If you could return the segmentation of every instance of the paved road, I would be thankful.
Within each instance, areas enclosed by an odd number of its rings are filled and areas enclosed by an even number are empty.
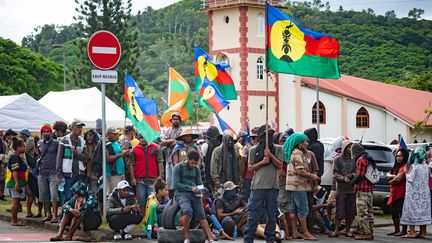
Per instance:
[[[49,238],[53,236],[55,233],[35,228],[29,226],[19,227],[10,226],[10,224],[4,221],[0,221],[0,242],[49,242]],[[387,227],[385,228],[379,228],[375,229],[375,242],[386,242],[393,243],[397,241],[401,241],[400,238],[386,236],[386,234],[392,231],[393,227]],[[320,242],[328,243],[335,242],[348,242],[353,240],[351,239],[342,237],[335,239],[330,239],[326,236],[320,235]],[[414,239],[411,240],[407,239],[403,240],[404,243],[417,242],[415,243],[424,242],[432,242],[432,226],[428,225],[428,231],[429,233],[426,240]],[[127,242],[151,242],[145,239],[136,240]],[[303,242],[305,241],[299,240],[285,241],[288,242]],[[239,239],[234,242],[243,242]],[[221,242],[233,242],[231,241],[218,241]],[[263,241],[255,241],[258,242],[265,242]]]

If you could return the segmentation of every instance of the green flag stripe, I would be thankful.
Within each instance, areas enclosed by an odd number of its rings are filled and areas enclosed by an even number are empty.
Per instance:
[[[174,92],[182,94],[184,93],[185,87],[183,83],[179,81],[175,80],[171,80],[170,85],[170,92]]]

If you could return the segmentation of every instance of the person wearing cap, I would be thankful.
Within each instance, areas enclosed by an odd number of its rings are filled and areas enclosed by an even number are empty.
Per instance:
[[[89,231],[98,229],[102,222],[99,212],[98,201],[94,194],[89,190],[84,182],[78,181],[70,189],[73,196],[62,206],[63,217],[61,221],[59,230],[57,235],[51,238],[50,237],[50,241],[71,241],[74,234],[77,229],[82,227],[84,231]],[[63,237],[64,229],[65,231],[66,226],[69,226],[68,232],[66,237]]]
[[[247,211],[246,209],[247,205],[238,191],[239,187],[238,185],[231,181],[228,181],[223,184],[223,194],[217,199],[215,203],[216,207],[216,214],[224,230],[229,236],[233,236],[234,229],[237,225],[238,232],[242,232],[243,228],[247,221]]]
[[[199,187],[203,186],[203,182],[201,178],[200,171],[198,165],[200,158],[200,152],[193,150],[187,152],[184,160],[176,164],[173,170],[173,184],[175,193],[174,198],[178,204],[182,213],[182,220],[184,229],[185,237],[184,243],[191,243],[190,230],[190,222],[192,218],[199,221],[201,227],[204,231],[207,239],[209,243],[213,243],[213,235],[210,230],[204,211],[204,207],[202,199],[202,195],[200,192]]]
[[[117,185],[115,189],[111,194],[107,202],[107,221],[110,228],[115,231],[114,240],[121,240],[122,238],[126,240],[132,240],[132,236],[129,232],[137,225],[142,221],[143,217],[143,212],[140,207],[137,203],[135,199],[134,195],[131,191],[131,188],[128,182],[122,179]]]
[[[282,168],[283,154],[282,147],[272,143],[272,138],[275,131],[271,129],[269,125],[264,125],[259,128],[259,143],[251,148],[249,152],[249,168],[254,171],[254,175],[251,186],[251,193],[248,206],[248,221],[246,225],[244,241],[247,242],[253,242],[258,225],[260,222],[263,210],[265,210],[267,214],[267,221],[265,229],[266,242],[272,242],[276,240],[276,221],[278,213],[278,203],[277,201],[279,188],[278,185],[278,170]]]
[[[258,144],[259,143],[258,134],[259,127],[255,127],[251,130],[250,139],[250,143],[246,144],[240,154],[241,159],[240,160],[240,165],[241,173],[243,180],[243,185],[242,190],[244,199],[246,202],[249,200],[251,189],[250,191],[253,175],[254,177],[254,172],[248,168],[248,162],[249,152],[250,148]]]
[[[163,136],[160,144],[161,148],[161,151],[164,151],[165,168],[165,176],[169,191],[170,191],[170,198],[174,197],[173,196],[173,192],[172,175],[174,165],[172,159],[172,153],[175,146],[177,142],[176,138],[180,136],[182,132],[182,128],[180,126],[181,118],[180,113],[174,112],[171,116],[170,123],[171,121],[172,126],[167,129]]]
[[[212,180],[216,190],[227,181],[231,181],[236,184],[240,183],[240,171],[239,156],[238,151],[233,141],[233,137],[229,134],[224,134],[222,138],[222,144],[214,149],[211,160],[211,180]]]
[[[294,133],[288,137],[288,138],[284,144],[285,161],[287,165],[286,190],[290,191],[291,195],[291,202],[288,206],[288,211],[290,215],[290,220],[292,228],[292,235],[294,239],[301,237],[297,229],[297,220],[300,221],[303,234],[302,238],[306,240],[317,240],[317,238],[310,233],[307,226],[307,217],[309,214],[309,206],[307,193],[313,190],[315,184],[319,179],[319,178],[314,171],[313,173],[309,162],[315,158],[312,152],[307,150],[308,145],[308,137],[303,133]]]
[[[236,149],[238,153],[240,153],[245,145],[246,145],[247,133],[243,131],[239,131],[237,135],[237,140],[235,144]]]
[[[106,148],[107,153],[106,158],[107,165],[106,166],[107,186],[107,190],[109,193],[113,191],[119,182],[125,179],[126,166],[124,158],[128,157],[131,150],[129,149],[123,149],[118,141],[118,135],[120,131],[113,127],[107,128],[106,135],[107,139]]]
[[[59,145],[56,162],[56,166],[57,174],[58,178],[64,179],[64,198],[63,203],[68,201],[73,197],[71,190],[72,187],[76,182],[85,180],[85,172],[86,168],[87,154],[86,147],[84,139],[80,136],[82,132],[82,129],[85,124],[79,121],[73,121],[70,126],[71,133],[62,137]]]
[[[38,161],[39,173],[38,181],[39,193],[39,201],[44,204],[47,209],[48,215],[42,219],[42,222],[49,221],[53,223],[58,223],[58,216],[59,199],[58,192],[59,178],[57,178],[56,169],[56,161],[58,150],[59,145],[59,141],[52,139],[52,130],[51,126],[47,125],[43,125],[40,129],[42,137],[38,144],[38,151],[39,157]]]
[[[145,212],[147,200],[151,193],[154,192],[154,184],[157,178],[161,178],[163,173],[163,165],[162,160],[160,154],[159,148],[156,144],[152,143],[148,143],[142,134],[138,134],[139,141],[139,145],[135,146],[130,154],[129,161],[129,172],[131,176],[131,185],[136,186],[136,190],[138,201],[138,205],[140,205],[142,212]]]

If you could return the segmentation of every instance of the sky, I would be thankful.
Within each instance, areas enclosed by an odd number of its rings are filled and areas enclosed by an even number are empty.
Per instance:
[[[23,37],[32,33],[35,27],[47,24],[68,25],[74,22],[73,17],[76,13],[75,10],[76,5],[74,0],[0,0],[0,15],[2,19],[0,22],[0,36],[14,41],[20,45]],[[421,17],[428,19],[432,19],[432,0],[322,0],[322,2],[329,1],[332,10],[336,11],[341,4],[346,11],[351,9],[358,10],[372,8],[376,14],[384,15],[385,11],[394,10],[399,17],[406,17],[409,10],[415,7],[425,10],[425,14]],[[169,5],[180,0],[132,0],[133,7],[132,8],[134,14],[148,6],[158,9]]]

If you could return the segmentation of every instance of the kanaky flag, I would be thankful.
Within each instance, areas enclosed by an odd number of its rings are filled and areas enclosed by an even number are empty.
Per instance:
[[[162,115],[161,119],[161,123],[167,127],[171,126],[170,120],[173,113],[176,112],[180,113],[182,121],[186,121],[190,117],[192,116],[193,112],[192,94],[188,83],[174,68],[170,67],[169,70],[168,100],[169,109]]]
[[[230,124],[228,124],[217,114],[215,114],[217,118],[220,125],[221,129],[223,132],[227,131],[227,130],[232,132],[233,135],[237,135],[235,131],[228,125]]]
[[[125,75],[125,86],[124,91],[125,107],[126,117],[130,119],[134,125],[138,130],[143,135],[147,142],[152,142],[160,136],[160,128],[157,115],[158,114],[157,105],[155,101],[151,99],[145,97],[133,79],[130,75]]]
[[[268,44],[267,51],[268,63],[268,68],[273,72],[293,74],[312,77],[336,79],[340,78],[340,73],[338,67],[339,45],[338,41],[334,38],[328,35],[316,32],[301,27],[298,23],[283,12],[270,5],[266,5],[267,12]]]
[[[399,143],[399,148],[401,148],[405,150],[408,150],[408,148],[402,136]]]
[[[205,77],[204,76],[204,81],[201,87],[198,99],[198,103],[202,106],[215,113],[219,113],[222,109],[230,103],[230,102],[224,99],[221,94],[218,90],[213,83],[212,83]]]
[[[224,99],[229,100],[237,100],[237,94],[235,88],[234,82],[226,70],[230,65],[226,63],[217,63],[213,62],[206,52],[200,48],[195,47],[194,55],[195,63],[195,72],[196,88],[196,92],[200,92],[205,76],[212,83],[214,84],[217,89],[222,95]]]

